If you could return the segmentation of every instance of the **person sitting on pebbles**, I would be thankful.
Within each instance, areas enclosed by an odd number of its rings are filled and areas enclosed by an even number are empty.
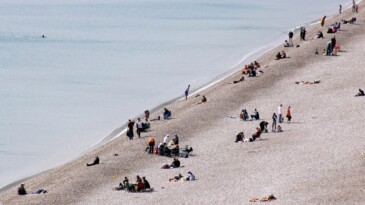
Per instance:
[[[203,95],[201,100],[202,101],[197,104],[202,104],[207,102],[207,98]]]
[[[363,90],[361,89],[359,89],[359,91],[355,96],[355,97],[360,96],[365,96],[365,94]]]

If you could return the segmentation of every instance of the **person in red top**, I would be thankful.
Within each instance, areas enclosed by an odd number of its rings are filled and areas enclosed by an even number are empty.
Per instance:
[[[292,117],[291,114],[291,112],[290,107],[291,109],[290,105],[287,109],[286,116],[288,120],[288,122],[290,122]]]

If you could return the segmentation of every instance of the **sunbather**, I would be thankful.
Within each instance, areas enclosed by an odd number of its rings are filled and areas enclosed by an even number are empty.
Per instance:
[[[98,156],[96,156],[94,162],[90,164],[87,164],[87,166],[91,166],[99,164],[99,160],[100,161]]]
[[[19,188],[18,189],[18,195],[26,195],[27,193],[26,189],[25,188],[25,184],[21,184]]]
[[[254,108],[254,112],[251,116],[251,120],[259,120],[260,118],[259,113],[256,108],[255,110]]]
[[[179,175],[169,179],[170,182],[173,182],[171,181],[176,182],[184,178],[180,173]]]
[[[244,79],[243,75],[239,80],[236,80],[230,83],[227,84],[235,84],[243,81]]]
[[[188,175],[186,179],[188,181],[194,181],[195,179],[195,175],[191,172],[189,170]]]
[[[207,102],[207,98],[203,95],[201,100],[202,101],[197,104],[207,103],[205,102]]]
[[[355,97],[358,96],[365,96],[365,94],[363,90],[361,89],[359,89],[359,91],[355,96]]]
[[[237,134],[236,137],[236,142],[235,140],[236,144],[238,142],[243,142],[244,140],[244,134],[245,133],[241,132]]]

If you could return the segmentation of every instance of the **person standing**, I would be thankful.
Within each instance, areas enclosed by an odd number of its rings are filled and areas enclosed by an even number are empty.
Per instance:
[[[289,39],[288,42],[290,47],[293,47],[293,43],[292,39],[294,34],[293,33],[291,30],[288,35]]]
[[[340,3],[339,8],[339,14],[343,13],[342,12],[342,5]]]
[[[280,106],[278,108],[278,122],[281,123],[283,122],[282,111],[282,104],[280,104]]]
[[[133,129],[135,122],[129,119],[127,126],[128,126],[127,132],[127,136],[128,136],[130,140],[133,140],[134,134]]]
[[[289,122],[290,122],[292,117],[291,114],[291,108],[289,105],[287,109],[286,116],[289,124]]]
[[[143,128],[143,124],[140,118],[138,118],[136,124],[137,133],[139,138],[141,137],[141,133]]]
[[[356,6],[355,0],[352,0],[352,11],[354,14]]]
[[[145,118],[146,122],[148,121],[150,113],[149,110],[147,110],[143,113],[145,114]]]
[[[277,121],[277,117],[276,113],[273,113],[272,120],[273,120],[272,123],[272,131],[275,132],[276,130]]]
[[[190,83],[185,91],[185,99],[186,101],[189,93],[190,85]]]
[[[155,143],[155,139],[152,137],[151,136],[148,140],[148,146],[149,148],[148,153],[152,154],[154,149]]]
[[[304,42],[306,34],[306,29],[303,27],[301,27],[300,36],[302,41],[303,40]]]
[[[334,35],[331,39],[331,43],[332,49],[331,47],[331,51],[332,53],[334,49],[336,44],[336,39]]]
[[[326,19],[326,16],[323,16],[320,21],[321,26],[323,27]]]

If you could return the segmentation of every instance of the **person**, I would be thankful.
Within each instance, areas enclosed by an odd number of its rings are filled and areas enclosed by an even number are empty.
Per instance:
[[[340,49],[340,46],[337,42],[336,44],[333,51],[333,55],[337,55],[337,53],[338,53]]]
[[[276,60],[280,60],[281,58],[281,53],[279,51],[276,56]]]
[[[276,113],[273,113],[272,118],[273,122],[272,123],[272,131],[275,132],[276,130],[277,121],[277,117]]]
[[[46,38],[46,36],[44,35],[42,35],[42,38]]]
[[[186,179],[188,181],[194,181],[195,179],[195,175],[190,171],[189,170],[188,175]]]
[[[158,145],[158,154],[161,156],[165,155],[164,154],[164,149],[166,145],[167,144],[161,143]]]
[[[155,143],[155,139],[152,137],[151,136],[148,140],[148,153],[151,154],[152,154],[154,149]]]
[[[339,14],[342,14],[342,5],[340,3],[339,8]]]
[[[317,48],[315,51],[315,55],[319,55],[319,52]]]
[[[185,91],[185,99],[186,101],[189,93],[190,85],[190,83]]]
[[[336,44],[336,38],[334,35],[331,39],[331,47],[332,45],[331,51],[333,52],[334,49]]]
[[[99,164],[100,160],[98,156],[96,156],[93,163],[89,164],[87,162],[87,166],[91,166]]]
[[[356,3],[355,10],[355,12],[358,13],[359,7]]]
[[[291,30],[288,35],[289,39],[289,43],[291,47],[293,47],[293,43],[292,39],[294,34]]]
[[[47,193],[47,190],[46,190],[42,188],[40,189],[39,189],[36,191],[31,193],[34,194],[43,194]]]
[[[290,44],[286,39],[283,46],[286,47],[290,47]]]
[[[330,41],[329,40],[326,46],[326,55],[328,56],[332,54],[332,42]]]
[[[359,92],[354,96],[365,96],[365,94],[363,90],[359,88]]]
[[[244,81],[244,76],[243,76],[238,80],[236,80],[231,83],[227,83],[230,84],[234,84]]]
[[[123,181],[123,183],[124,187],[128,187],[129,185],[129,180],[126,176]]]
[[[205,102],[207,102],[207,98],[203,95],[201,100],[202,101],[197,104],[207,103]]]
[[[147,111],[144,111],[145,121],[148,122],[149,117],[150,113],[149,110],[145,110]]]
[[[261,134],[262,130],[261,132],[260,128],[256,127],[256,131],[252,136],[253,141],[257,140],[255,139],[258,138],[259,138]]]
[[[137,134],[139,138],[141,137],[141,133],[143,128],[143,124],[140,118],[138,118],[136,124]]]
[[[167,144],[169,141],[169,135],[168,134],[164,137],[163,142],[165,144]]]
[[[176,145],[180,144],[179,143],[179,138],[177,134],[175,134],[175,136],[173,140],[173,143]]]
[[[260,119],[259,115],[259,111],[258,113],[257,109],[254,109],[254,112],[251,116],[251,120],[255,120],[253,119],[258,120]]]
[[[249,116],[246,109],[243,109],[240,114],[240,118],[245,121],[249,120]]]
[[[171,165],[169,166],[172,168],[179,168],[181,164],[179,160],[176,158],[175,157]]]
[[[306,31],[307,30],[303,27],[301,27],[300,36],[301,40],[305,41]]]
[[[171,117],[171,111],[166,108],[164,108],[164,114],[163,112],[164,119],[169,119],[167,118]]]
[[[135,122],[129,119],[127,126],[128,128],[127,132],[127,136],[128,136],[130,140],[133,140],[134,134],[133,129]]]
[[[280,125],[278,125],[277,130],[277,132],[282,132],[283,131]]]
[[[278,108],[278,122],[281,123],[283,122],[282,111],[282,104],[280,104],[280,106]]]
[[[291,114],[291,108],[289,105],[287,109],[286,115],[288,122],[290,122],[292,117]]]
[[[324,37],[322,32],[320,31],[318,31],[317,35],[316,33],[316,38],[319,39]]]
[[[282,58],[286,58],[286,53],[283,51],[282,50],[281,57]]]
[[[352,0],[352,11],[354,14],[356,7],[356,5],[355,0]]]
[[[146,177],[143,177],[142,180],[144,185],[144,189],[150,189],[151,188],[150,184],[146,179]]]
[[[267,133],[268,132],[267,127],[268,123],[269,122],[263,121],[259,123],[260,129],[262,132],[266,132]]]
[[[169,179],[170,183],[172,181],[176,182],[184,178],[180,173],[178,176],[174,176],[174,177]]]
[[[18,189],[18,195],[26,195],[27,193],[26,189],[25,188],[25,184],[21,184],[19,188]]]
[[[244,133],[242,132],[238,133],[236,136],[236,141],[235,139],[236,144],[238,142],[243,142],[244,140]]]
[[[326,15],[322,17],[320,21],[321,26],[323,27],[326,19]]]
[[[137,191],[139,192],[143,190],[144,189],[144,185],[142,180],[138,174],[136,178],[138,179],[136,179],[137,187]]]

